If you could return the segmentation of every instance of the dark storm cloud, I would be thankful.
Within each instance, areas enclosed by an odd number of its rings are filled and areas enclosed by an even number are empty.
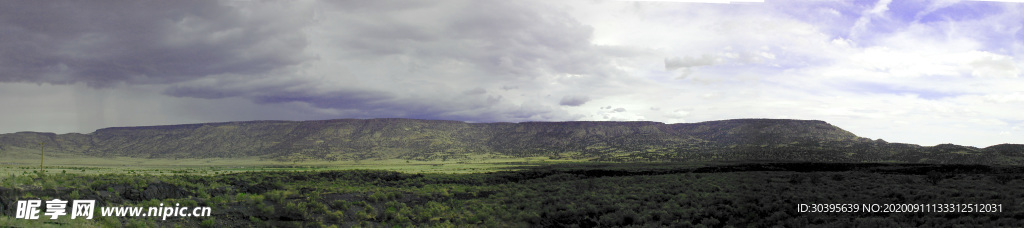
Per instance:
[[[167,96],[216,100],[241,98],[257,104],[303,106],[325,113],[337,113],[337,117],[398,117],[479,121],[568,120],[578,118],[561,109],[561,105],[577,106],[589,101],[589,97],[559,101],[558,96],[538,97],[555,89],[564,94],[575,94],[584,88],[599,88],[615,81],[622,70],[611,64],[613,59],[625,55],[636,55],[629,49],[591,45],[593,29],[568,15],[567,10],[538,1],[446,1],[440,2],[354,1],[261,2],[257,1],[204,1],[101,2],[56,1],[5,5],[0,11],[0,81],[63,84],[83,83],[91,87],[138,86],[145,84]]]
[[[582,24],[555,7],[532,1],[445,1],[438,3],[415,3],[410,5],[385,2],[328,2],[318,10],[318,39],[312,43],[324,46],[313,48],[322,59],[313,64],[322,67],[329,63],[332,67],[345,69],[346,73],[310,71],[315,73],[329,73],[325,77],[347,82],[359,82],[364,90],[385,91],[394,98],[363,104],[356,102],[333,103],[313,102],[318,107],[345,110],[382,110],[381,116],[457,119],[471,121],[516,121],[526,118],[550,118],[565,120],[573,118],[559,107],[560,100],[530,98],[528,94],[543,94],[549,82],[541,83],[565,75],[580,75],[579,81],[565,81],[585,86],[589,83],[607,83],[607,78],[622,72],[609,62],[616,55],[637,54],[621,48],[593,46],[590,42],[593,28]],[[348,85],[321,83],[330,90],[345,91],[355,87]],[[525,90],[514,94],[504,93],[514,89]],[[583,104],[588,98],[568,102]]]
[[[289,94],[286,92],[279,92],[272,95],[260,96],[253,98],[258,103],[271,103],[296,102],[307,103],[320,108],[337,108],[341,109],[350,108],[357,108],[369,110],[374,110],[387,107],[383,102],[393,98],[393,95],[384,92],[372,91],[349,90],[347,91],[341,91],[324,94],[311,95],[300,93]]]
[[[234,91],[210,88],[208,87],[201,87],[179,86],[173,86],[163,91],[163,94],[178,97],[189,97],[193,98],[214,99],[233,97],[241,95],[241,91]]]
[[[118,83],[171,83],[220,74],[257,74],[298,63],[306,59],[302,52],[307,43],[300,30],[307,19],[302,16],[267,15],[275,10],[287,11],[292,5],[275,6],[271,3],[247,3],[243,6],[229,6],[216,1],[88,1],[7,2],[0,10],[0,55],[1,82],[29,82],[62,84],[82,82],[92,86],[103,87]]]

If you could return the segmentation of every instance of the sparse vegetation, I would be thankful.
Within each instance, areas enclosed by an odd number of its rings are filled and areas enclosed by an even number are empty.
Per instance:
[[[836,162],[884,162],[956,164],[1024,164],[1024,145],[1005,144],[982,148],[946,144],[929,147],[865,139],[822,121],[804,120],[746,119],[677,124],[666,124],[654,122],[537,122],[515,123],[468,123],[453,121],[398,119],[358,119],[313,121],[258,121],[101,129],[89,134],[62,134],[27,132],[0,134],[0,143],[7,159],[39,158],[38,143],[47,143],[47,164],[55,164],[50,159],[110,159],[114,158],[157,159],[173,164],[200,164],[211,159],[234,160],[255,160],[260,163],[290,164],[294,167],[314,163],[347,162],[357,164],[383,160],[396,160],[400,162],[477,163],[497,158],[540,158],[548,160],[577,160],[629,162],[765,161]]]
[[[99,218],[95,220],[63,220],[63,224],[140,227],[164,226],[203,227],[242,226],[421,226],[511,226],[515,227],[560,226],[679,226],[734,227],[871,226],[934,226],[942,224],[958,224],[966,226],[1021,226],[1023,192],[1013,185],[992,183],[1004,176],[1011,177],[1005,183],[1014,183],[1014,177],[1024,172],[1023,168],[961,165],[924,165],[816,163],[721,164],[704,166],[664,163],[613,164],[606,163],[575,163],[540,166],[516,171],[467,174],[415,174],[376,170],[244,172],[218,175],[80,174],[48,175],[46,180],[61,184],[68,190],[56,192],[38,188],[40,180],[22,174],[0,181],[0,195],[9,200],[0,202],[7,209],[16,199],[85,198],[97,199],[100,206],[153,206],[161,203],[213,207],[213,217],[207,218]],[[996,213],[910,213],[798,213],[796,203],[996,203],[1004,205],[1006,212]],[[42,220],[13,220],[5,209],[0,223],[29,226]],[[929,176],[943,176],[941,184],[905,181]]]

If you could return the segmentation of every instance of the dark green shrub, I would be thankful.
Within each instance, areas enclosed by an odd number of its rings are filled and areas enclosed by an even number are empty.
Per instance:
[[[846,179],[845,175],[840,173],[839,173],[831,175],[831,179],[834,181],[842,181]]]
[[[927,173],[926,172],[925,179],[926,181],[931,184],[936,185],[944,179],[946,178],[944,174],[940,172],[936,171],[931,171]]]

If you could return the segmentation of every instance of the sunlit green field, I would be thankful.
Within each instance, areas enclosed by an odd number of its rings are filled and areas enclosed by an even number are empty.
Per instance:
[[[55,151],[45,151],[42,161],[43,172],[47,174],[65,173],[70,174],[137,174],[168,175],[183,174],[210,175],[256,171],[320,171],[343,170],[386,170],[407,173],[481,173],[517,170],[529,167],[563,163],[600,163],[584,160],[562,159],[552,159],[548,157],[503,157],[492,155],[474,155],[465,159],[439,160],[424,161],[397,159],[346,161],[315,161],[287,162],[270,159],[262,159],[257,157],[229,158],[185,159],[116,157],[100,157],[66,153]],[[0,177],[35,174],[40,171],[40,150],[19,149],[0,151]],[[694,167],[724,162],[691,162]]]
[[[251,157],[247,158],[174,159],[151,159],[124,157],[94,157],[53,153],[48,153],[43,160],[43,169],[45,173],[102,174],[118,173],[131,174],[150,174],[157,175],[190,174],[208,175],[255,171],[318,171],[363,169],[374,170],[388,170],[409,173],[478,173],[513,170],[525,167],[568,162],[582,162],[578,160],[554,160],[543,157],[513,158],[474,158],[463,160],[433,161],[425,161],[394,159],[381,160],[285,162]],[[38,151],[34,154],[23,154],[16,156],[0,157],[0,174],[4,176],[26,174],[33,174],[41,169]]]

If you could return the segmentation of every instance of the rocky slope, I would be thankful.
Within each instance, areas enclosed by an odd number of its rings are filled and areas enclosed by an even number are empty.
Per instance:
[[[65,153],[93,156],[127,156],[145,158],[213,158],[258,157],[282,160],[328,160],[401,159],[430,160],[465,159],[490,156],[505,157],[539,156],[614,161],[672,161],[751,160],[838,162],[879,162],[1024,164],[1024,145],[1005,144],[984,148],[967,147],[947,144],[930,147],[865,139],[822,121],[811,120],[743,119],[675,124],[652,122],[541,122],[507,123],[468,123],[456,121],[402,119],[340,119],[315,121],[256,121],[137,127],[122,127],[101,129],[89,134],[62,134],[27,132],[0,134],[0,150],[38,148],[39,143],[45,143],[47,148]]]

